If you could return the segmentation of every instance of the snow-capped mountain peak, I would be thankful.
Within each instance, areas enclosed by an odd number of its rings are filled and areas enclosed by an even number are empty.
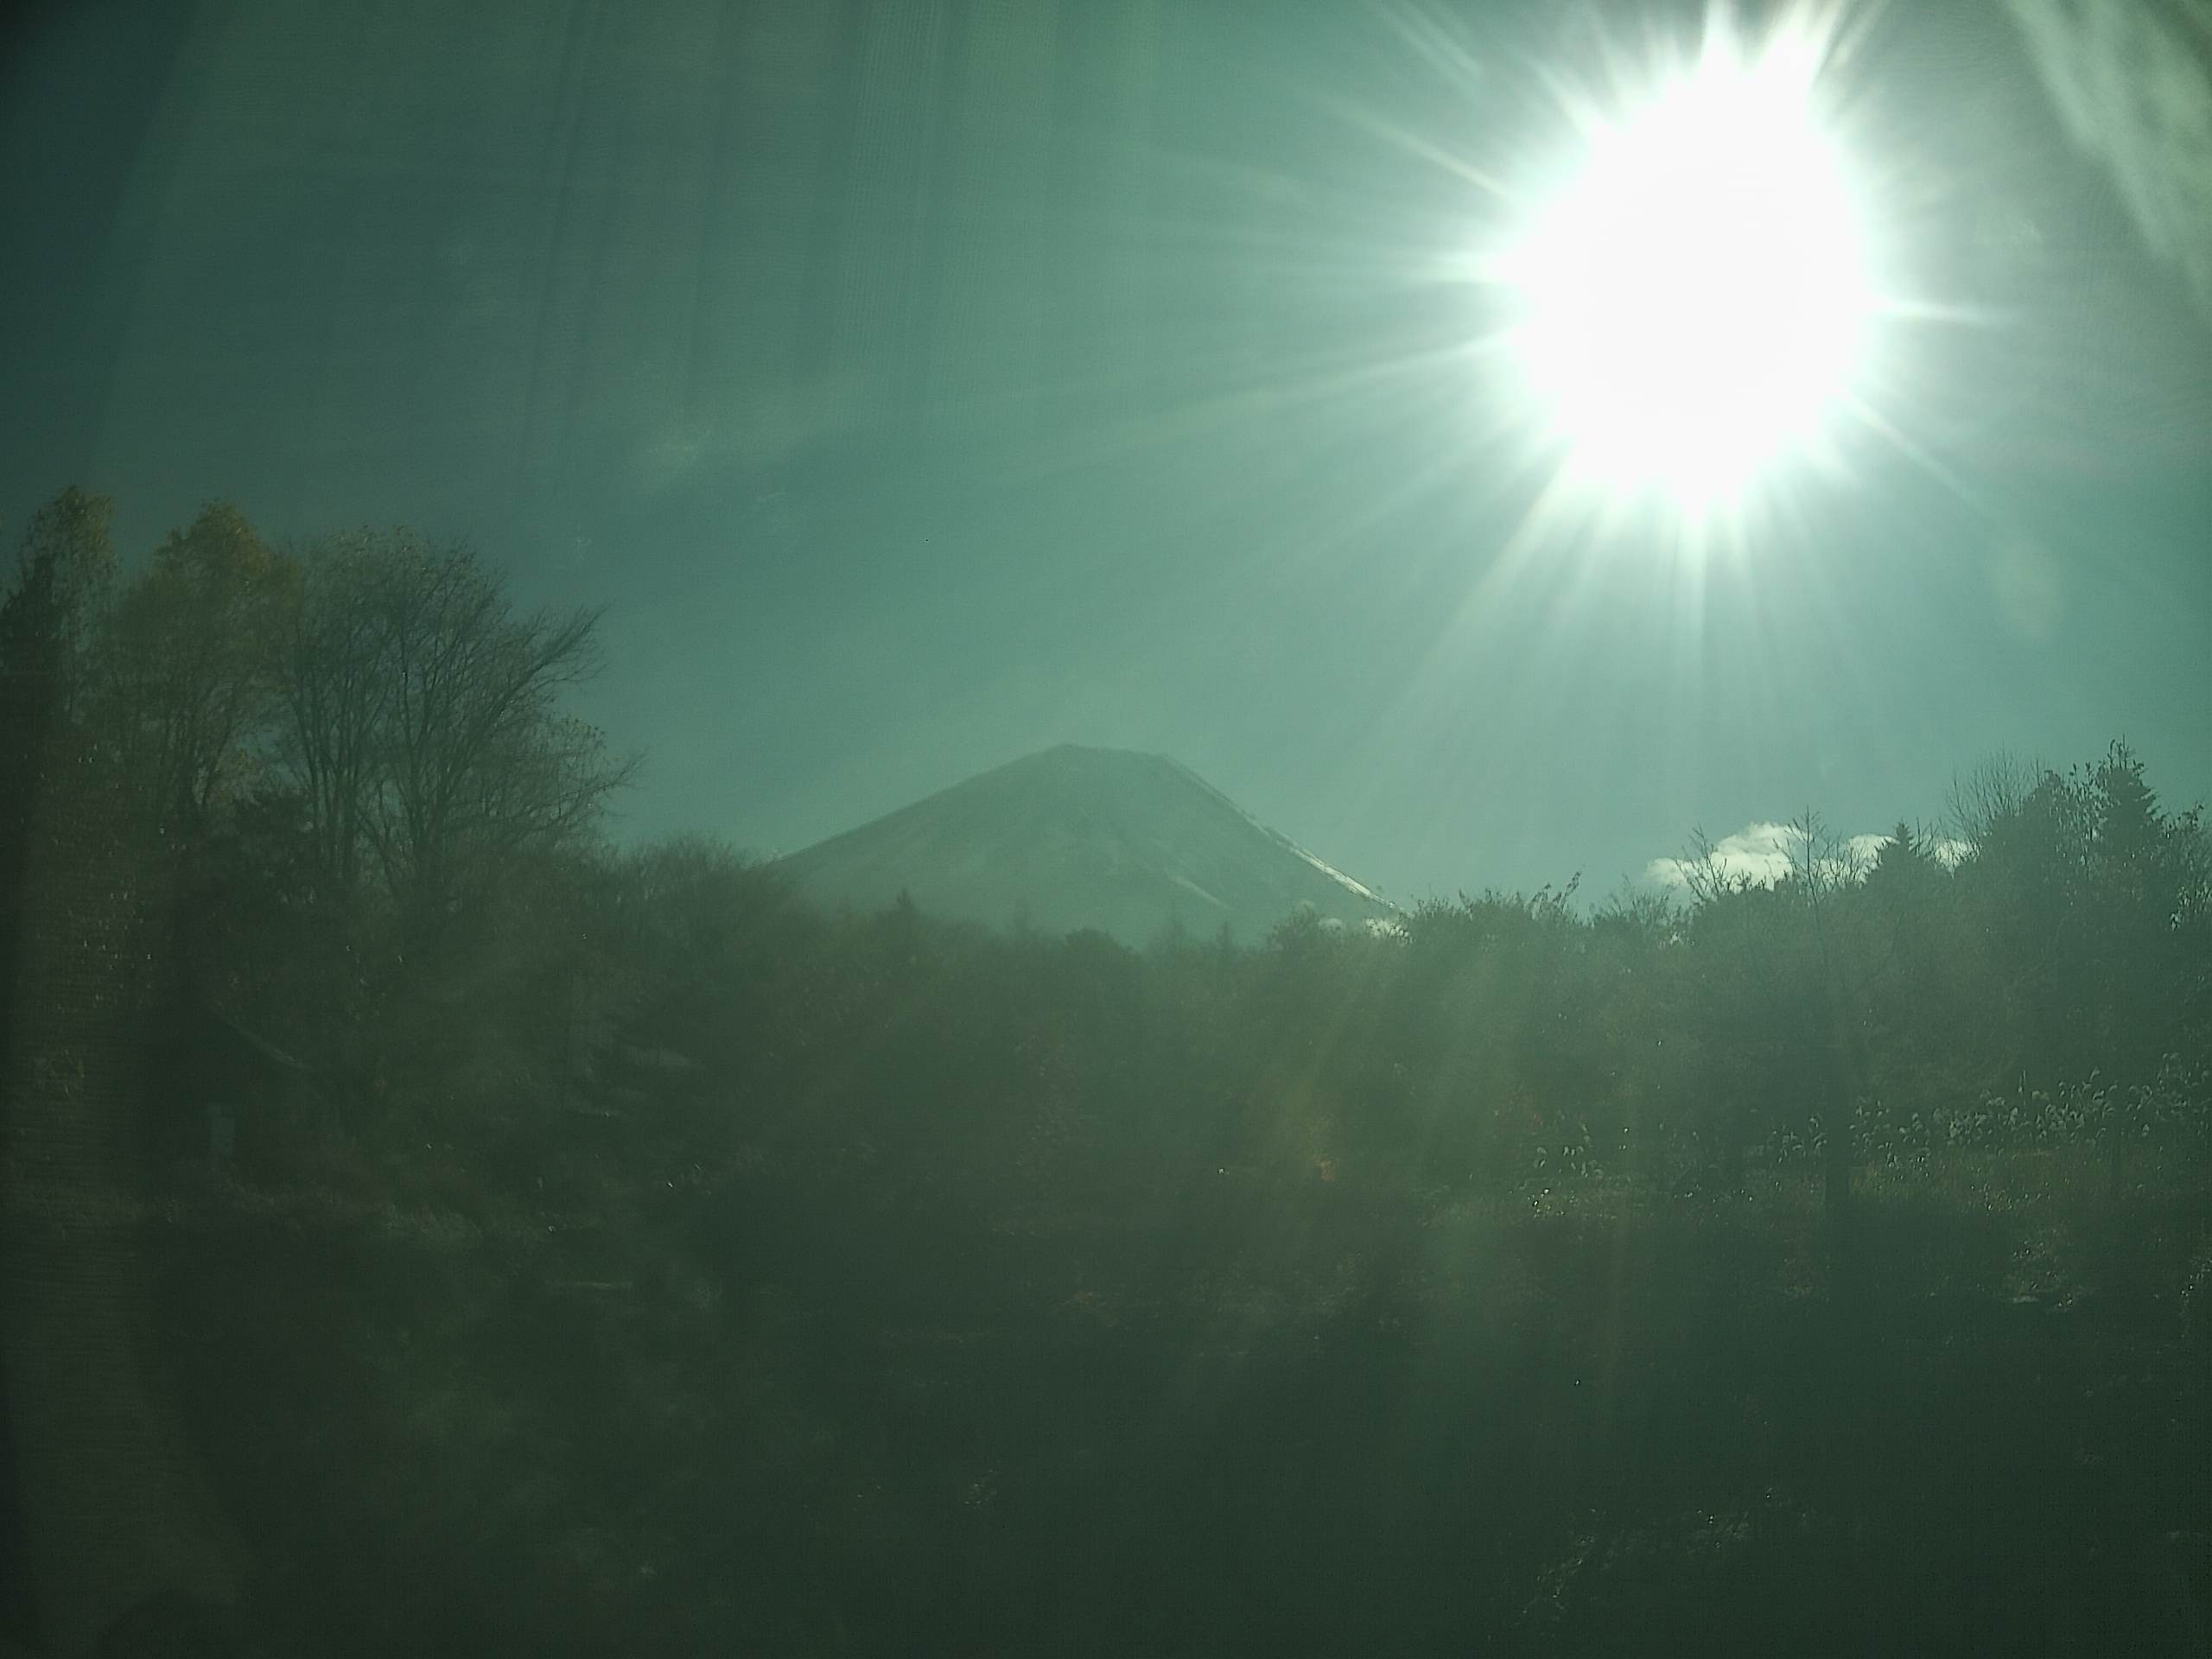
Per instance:
[[[1254,940],[1289,915],[1308,908],[1326,920],[1357,925],[1389,918],[1393,908],[1371,890],[1257,820],[1195,773],[1164,755],[1063,744],[976,776],[783,861],[801,889],[824,904],[868,910],[893,903],[903,890],[925,911],[997,926],[1027,925],[1049,933],[1092,927],[1140,945],[1173,925],[1205,938],[1226,927],[1238,940]]]

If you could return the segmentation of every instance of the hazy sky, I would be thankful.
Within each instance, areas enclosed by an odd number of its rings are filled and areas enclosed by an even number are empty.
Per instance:
[[[1561,154],[1550,89],[1688,35],[1681,8],[1599,37],[1582,6],[1368,8],[1014,0],[207,4],[58,6],[0,60],[0,507],[10,524],[68,480],[117,493],[132,547],[221,495],[278,536],[396,519],[474,538],[540,601],[611,601],[609,671],[590,712],[651,759],[627,830],[699,829],[787,851],[984,767],[1063,740],[1166,751],[1320,855],[1395,896],[1584,875],[1599,891],[1684,841],[1816,807],[1847,831],[1940,812],[1951,772],[2002,747],[2070,762],[2126,733],[2171,795],[2212,791],[2212,252],[2191,207],[2212,199],[2212,58],[2187,6],[2099,9],[2082,37],[2048,4],[1887,8],[1836,69],[1898,287],[1939,313],[1893,331],[1872,432],[1829,475],[1793,478],[1738,551],[1688,559],[1661,514],[1533,547],[1515,538],[1545,474],[1513,401],[1466,348],[1496,318],[1456,270],[1505,211],[1478,175],[1525,194]]]

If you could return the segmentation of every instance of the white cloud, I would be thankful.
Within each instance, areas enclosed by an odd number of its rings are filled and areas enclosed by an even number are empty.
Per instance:
[[[1804,861],[1805,836],[1800,827],[1783,822],[1757,821],[1712,844],[1709,863],[1724,882],[1772,887]],[[1844,837],[1823,860],[1824,873],[1849,879],[1863,876],[1890,836],[1885,832],[1867,832]],[[1686,889],[1700,861],[1678,856],[1654,859],[1645,867],[1644,879],[1655,886],[1678,891]],[[1965,842],[1942,837],[1923,842],[1932,855],[1947,867],[1955,866],[1968,849]]]
[[[1891,838],[1887,834],[1857,834],[1848,838],[1842,861],[1848,868],[1861,870],[1870,867],[1878,855],[1881,846]]]
[[[1713,843],[1711,862],[1716,872],[1726,879],[1769,887],[1787,875],[1804,842],[1800,830],[1785,823],[1758,821]],[[1662,886],[1679,889],[1688,887],[1696,861],[1676,857],[1655,859],[1646,867],[1646,878]]]

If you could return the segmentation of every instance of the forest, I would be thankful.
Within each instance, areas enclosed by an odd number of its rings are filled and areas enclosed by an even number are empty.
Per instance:
[[[533,611],[467,545],[391,529],[276,545],[219,503],[124,569],[107,498],[67,490],[24,527],[0,607],[0,1030],[11,1343],[112,1303],[135,1370],[96,1379],[12,1351],[3,1634],[33,1651],[106,1631],[104,1651],[896,1653],[2202,1651],[2212,1626],[2212,833],[2197,806],[2164,801],[2126,741],[2060,766],[1965,755],[1948,795],[1871,847],[1803,815],[1776,879],[1750,879],[1694,831],[1668,887],[1459,894],[1363,932],[1294,916],[1262,942],[988,933],[916,911],[830,915],[801,902],[774,868],[707,836],[626,844],[607,819],[639,765],[573,714],[571,692],[602,664],[597,611]],[[78,1488],[55,1398],[126,1386],[164,1401],[161,1469],[182,1459],[226,1546],[131,1545]],[[213,1030],[259,1079],[217,1128],[194,1077]],[[132,1609],[151,1591],[201,1649],[132,1647]]]

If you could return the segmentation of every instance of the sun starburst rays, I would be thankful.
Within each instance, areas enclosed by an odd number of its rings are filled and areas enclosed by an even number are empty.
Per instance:
[[[1563,186],[1525,209],[1484,263],[1484,275],[1504,292],[1512,314],[1504,329],[1542,442],[1564,452],[1564,465],[1593,491],[1667,497],[1694,515],[1740,499],[1780,461],[1829,452],[1866,365],[1870,325],[1878,312],[1863,213],[1840,147],[1822,125],[1815,97],[1820,36],[1787,29],[1748,54],[1726,29],[1714,29],[1693,67],[1658,75],[1650,87],[1615,111],[1588,97],[1568,97],[1563,108],[1580,153]]]

